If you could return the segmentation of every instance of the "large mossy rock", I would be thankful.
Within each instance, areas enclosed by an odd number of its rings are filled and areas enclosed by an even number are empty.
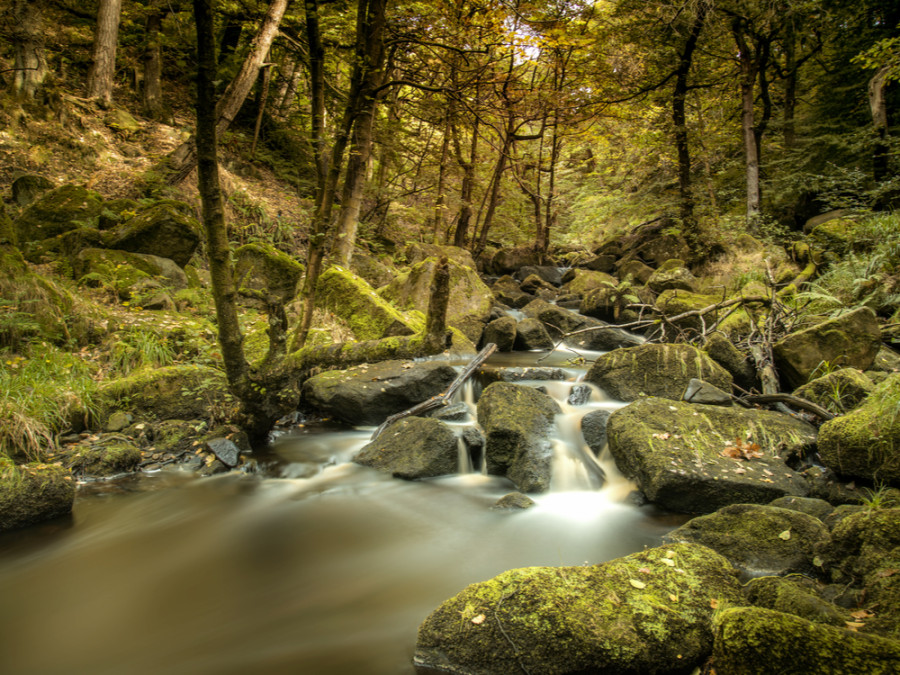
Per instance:
[[[107,248],[124,250],[129,252],[149,254],[172,259],[182,268],[189,262],[201,241],[201,228],[196,219],[188,215],[190,208],[187,204],[170,201],[163,201],[139,210],[135,215],[108,231],[104,239]]]
[[[585,376],[585,380],[601,388],[614,399],[625,401],[633,401],[643,394],[649,396],[657,396],[679,400],[691,379],[700,379],[726,391],[731,391],[732,376],[703,352],[691,346],[682,344],[644,344],[638,346],[616,350],[598,357]]]
[[[868,398],[861,406],[847,414],[828,421],[820,428],[818,449],[823,464],[843,476],[865,478],[900,485],[900,413],[900,374],[893,374],[875,388]]]
[[[859,221],[849,218],[837,218],[820,224],[811,229],[808,235],[809,242],[816,247],[833,253],[841,257],[854,252],[864,252],[872,249],[875,243],[870,236],[864,234]]]
[[[14,222],[19,244],[51,238],[70,230],[82,227],[96,227],[97,221],[103,208],[102,198],[96,193],[80,186],[65,185],[46,193],[24,210]]]
[[[820,588],[817,582],[810,578],[799,574],[794,574],[783,577],[773,576],[758,577],[750,580],[743,589],[745,596],[755,606],[787,613],[810,621],[843,627],[850,617],[848,612],[821,598],[817,593]]]
[[[564,283],[560,292],[584,297],[589,291],[603,287],[617,286],[617,280],[609,274],[585,269],[573,268],[568,271],[562,278]]]
[[[404,255],[409,265],[415,265],[429,258],[439,259],[445,257],[459,265],[467,267],[474,270],[476,266],[471,254],[467,249],[460,247],[449,245],[439,245],[416,242],[411,242],[404,248]]]
[[[491,292],[496,301],[506,306],[518,309],[523,307],[535,300],[535,296],[522,290],[520,283],[511,276],[505,275],[496,280],[490,287]]]
[[[676,289],[668,289],[659,294],[655,301],[655,306],[658,311],[670,319],[688,312],[701,310],[724,301],[721,296],[707,294]],[[733,306],[713,312],[707,313],[704,318],[707,328],[722,318],[717,329],[733,340],[738,340],[748,336],[753,327],[752,319],[744,307],[732,312]],[[703,321],[695,314],[672,322],[680,328],[700,331],[703,327]]]
[[[269,244],[259,243],[252,243],[239,247],[234,253],[235,265],[234,270],[236,279],[241,280],[241,288],[261,292],[278,300],[283,304],[290,302],[297,294],[299,282],[304,273],[304,266],[289,255]]]
[[[142,458],[140,450],[133,442],[120,434],[109,434],[100,441],[79,449],[69,460],[70,467],[73,471],[95,477],[108,477],[135,471],[140,463]]]
[[[531,247],[524,247],[502,248],[496,251],[490,261],[490,266],[496,274],[502,275],[512,273],[521,268],[527,266],[537,266],[541,264],[541,255]]]
[[[458,469],[458,439],[451,428],[439,420],[432,418],[408,417],[390,426],[373,442],[365,446],[354,458],[354,462],[406,480],[414,480],[456,473]]]
[[[854,632],[845,629],[813,622],[788,614],[768,609],[753,607],[732,607],[719,612],[714,619],[715,634],[713,655],[716,671],[730,675],[767,675],[778,673],[783,675],[838,674],[865,673],[869,675],[887,675],[900,671],[900,642]]]
[[[566,339],[566,344],[572,347],[589,350],[611,350],[635,345],[641,342],[641,338],[596,319],[589,318],[540,299],[536,299],[526,305],[522,310],[526,317],[536,319],[545,325],[551,338],[557,340],[563,335],[578,330],[589,328],[598,328],[598,329],[572,336]]]
[[[222,371],[210,367],[195,365],[179,365],[160,368],[139,370],[124,378],[114,380],[101,387],[98,393],[99,419],[106,419],[114,410],[123,410],[133,413],[136,419],[153,420],[184,419],[206,419],[212,417],[214,411],[231,405],[231,399],[225,375]]]
[[[819,519],[797,511],[761,504],[732,504],[713,513],[694,518],[665,536],[668,541],[700,544],[716,550],[748,577],[794,573],[811,574],[815,572],[814,558],[817,550],[830,543],[828,528]]]
[[[843,368],[811,381],[795,390],[792,395],[811,401],[837,415],[843,414],[859,406],[875,388],[871,379],[862,372],[853,368]]]
[[[88,285],[97,286],[103,285],[115,289],[121,298],[127,298],[133,290],[145,280],[152,279],[173,290],[180,290],[188,287],[188,279],[183,269],[170,259],[148,254],[132,253],[126,251],[92,248],[86,248],[79,252],[73,262],[73,271],[76,279]]]
[[[386,361],[369,365],[365,364],[341,371],[329,371],[307,379],[302,385],[302,397],[312,407],[353,425],[380,425],[388,416],[407,409],[444,391],[456,377],[456,370],[446,363],[434,362],[415,363],[400,361]]]
[[[75,488],[72,478],[68,471],[59,466],[48,464],[34,463],[17,466],[10,460],[0,455],[0,532],[22,527],[67,514],[71,512],[74,500]]]
[[[494,299],[490,289],[481,280],[473,267],[463,266],[452,260],[449,262],[450,284],[450,296],[447,312],[447,323],[458,328],[468,339],[477,344],[484,326],[489,319]],[[429,258],[411,267],[409,271],[400,275],[385,288],[380,291],[381,296],[401,309],[413,309],[423,312],[427,312],[438,259]]]
[[[655,548],[597,565],[577,567],[535,567],[509,570],[488,581],[472,584],[437,608],[419,627],[414,664],[446,672],[485,675],[504,673],[607,673],[637,674],[687,673],[704,661],[712,647],[711,619],[716,605],[741,602],[739,588],[730,565],[723,557],[701,546],[678,544]]]
[[[562,410],[553,399],[531,387],[505,382],[495,382],[486,388],[478,402],[477,411],[478,422],[485,434],[485,453],[487,472],[492,475],[507,476],[521,492],[541,492],[549,489],[551,476],[552,452],[549,435],[553,419]]]
[[[616,411],[610,416],[607,426],[609,448],[621,472],[635,481],[650,501],[672,510],[690,513],[708,513],[726,505],[738,503],[766,503],[786,495],[806,496],[809,489],[803,478],[787,466],[782,457],[807,454],[817,437],[813,426],[777,412],[681,403],[659,398],[645,398]],[[735,459],[722,454],[730,449],[750,448],[756,444],[763,455],[749,460]]]
[[[814,372],[826,365],[850,367],[863,371],[871,366],[881,346],[881,332],[874,312],[866,306],[837,318],[828,320],[806,329],[790,334],[775,344],[773,348],[776,364],[783,381],[793,389],[807,383]]]
[[[376,340],[384,337],[410,335],[416,332],[410,324],[410,320],[389,302],[383,298],[363,279],[341,267],[333,266],[320,275],[317,287],[318,302],[322,308],[333,313],[345,321],[358,340]]]
[[[396,275],[396,270],[393,269],[389,260],[377,258],[375,256],[356,251],[352,257],[350,267],[352,272],[365,280],[374,288],[380,288],[390,283]]]
[[[831,545],[824,550],[826,567],[831,570],[832,582],[843,584],[859,582],[865,590],[867,606],[875,608],[874,616],[867,618],[863,630],[900,640],[900,508],[867,509],[847,516],[834,527],[831,534]]]
[[[674,259],[667,261],[656,270],[647,281],[646,285],[657,293],[674,289],[692,292],[697,291],[698,280],[687,268],[681,260]]]

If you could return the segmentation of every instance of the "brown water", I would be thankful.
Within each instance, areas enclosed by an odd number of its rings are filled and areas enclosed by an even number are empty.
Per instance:
[[[595,392],[593,403],[579,409],[567,408],[559,421],[553,491],[536,498],[539,505],[525,512],[496,512],[488,507],[512,487],[504,480],[474,473],[417,483],[395,480],[347,462],[368,438],[368,432],[311,433],[279,443],[261,457],[267,473],[197,479],[176,470],[81,488],[71,519],[0,536],[0,674],[276,674],[410,674],[417,626],[434,608],[468,584],[520,566],[596,563],[654,545],[676,522],[657,513],[621,503],[629,488],[609,462],[596,463],[581,444],[577,421],[586,410],[617,406]],[[571,383],[550,385],[551,393],[563,395]],[[606,471],[609,479],[599,490],[598,466]]]

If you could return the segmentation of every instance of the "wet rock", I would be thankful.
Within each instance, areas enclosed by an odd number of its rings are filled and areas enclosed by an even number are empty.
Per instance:
[[[482,336],[482,344],[495,343],[499,352],[512,352],[515,344],[517,322],[513,317],[505,316],[492,321],[485,326]]]
[[[600,455],[607,445],[607,425],[612,412],[608,410],[597,410],[586,414],[582,417],[581,424],[582,433],[586,443],[595,455]]]
[[[65,185],[45,193],[23,211],[14,223],[19,244],[47,239],[80,227],[93,226],[103,207],[103,200],[98,194],[83,187],[72,185]]]
[[[237,466],[240,460],[240,449],[232,440],[225,438],[214,438],[206,441],[205,446],[210,451],[228,468],[233,468]]]
[[[31,463],[17,466],[10,460],[0,455],[0,532],[23,527],[68,514],[72,509],[75,491],[74,481],[67,470],[59,466],[49,464]]]
[[[773,348],[777,368],[783,379],[792,389],[807,383],[811,375],[825,363],[855,368],[864,371],[872,365],[881,346],[881,333],[874,312],[865,306],[842,316],[789,335],[775,344]]]
[[[458,456],[458,441],[452,430],[441,421],[431,418],[408,417],[390,426],[373,442],[365,446],[354,458],[354,462],[403,479],[412,480],[451,474],[457,472]]]
[[[809,497],[785,496],[772,501],[769,505],[771,506],[793,510],[805,513],[824,522],[827,516],[833,512],[834,508],[830,503],[822,499]]]
[[[861,477],[900,485],[900,415],[896,414],[897,393],[900,389],[900,374],[893,374],[875,388],[869,397],[861,406],[847,414],[824,423],[819,432],[819,452],[822,464],[843,476]]]
[[[553,399],[529,387],[505,382],[496,382],[486,387],[478,403],[478,422],[485,434],[485,454],[488,474],[508,477],[522,492],[542,492],[550,487],[552,453],[549,439],[549,432],[555,415],[562,411]]]
[[[546,291],[550,297],[556,298],[556,288],[542,279],[538,276],[533,274],[523,280],[520,285],[521,291],[535,295],[542,294]]]
[[[751,362],[750,355],[739,351],[730,340],[720,333],[716,332],[709,336],[703,349],[711,358],[731,374],[735,383],[747,392],[757,385],[757,377],[755,367]]]
[[[520,309],[534,300],[534,296],[523,291],[517,281],[510,276],[503,276],[493,283],[490,289],[492,294],[496,301],[512,308]]]
[[[524,663],[531,673],[663,673],[688,672],[705,659],[712,648],[710,621],[715,604],[740,602],[741,596],[731,567],[724,558],[704,547],[678,544],[667,547],[655,548],[597,565],[578,567],[532,567],[507,571],[491,580],[470,585],[433,612],[419,628],[414,661],[417,666],[458,673],[516,673]]]
[[[478,275],[472,267],[461,265],[451,259],[449,263],[450,284],[450,296],[447,311],[447,323],[459,329],[468,339],[477,344],[483,329],[489,318],[494,298],[491,291]],[[409,271],[399,275],[387,286],[380,290],[380,295],[402,310],[417,310],[426,314],[434,282],[434,276],[438,261],[434,258],[429,258],[412,266]]]
[[[241,289],[260,292],[277,299],[284,304],[288,303],[296,296],[300,280],[304,273],[304,266],[285,253],[268,244],[252,243],[240,247],[234,251],[235,265],[234,270],[235,278],[241,280]]]
[[[717,387],[709,383],[693,377],[689,382],[682,396],[683,402],[708,405],[732,406],[732,401],[731,396]]]
[[[558,267],[548,266],[525,266],[515,271],[514,277],[521,282],[530,276],[535,275],[551,286],[558,287],[562,285],[562,276]]]
[[[734,607],[723,610],[714,619],[715,640],[713,654],[717,671],[734,675],[762,675],[766,673],[878,673],[886,675],[900,668],[900,642],[853,632],[845,629],[813,622],[788,614],[767,609],[752,607]]]
[[[53,189],[56,185],[50,180],[43,176],[35,174],[25,174],[18,177],[13,180],[11,186],[13,202],[20,207],[27,207],[35,201],[43,194],[48,191]]]
[[[302,388],[302,396],[310,406],[353,425],[380,425],[388,416],[407,409],[445,390],[456,377],[456,370],[446,363],[430,362],[417,363],[398,361],[386,361],[370,365],[366,364],[342,371],[331,371],[317,375],[305,381]]]
[[[803,469],[802,474],[810,487],[809,496],[824,500],[833,505],[838,506],[844,504],[859,504],[861,495],[854,485],[849,485],[839,480],[834,471],[825,467],[817,465],[813,465]]]
[[[632,402],[642,394],[669,398],[679,400],[692,378],[701,379],[721,389],[731,390],[731,375],[697,348],[682,344],[644,344],[639,346],[614,351],[599,357],[586,374],[585,380],[601,388],[614,399]]]
[[[132,217],[108,231],[105,235],[106,248],[171,258],[181,269],[189,262],[201,241],[201,231],[199,223],[188,214],[191,207],[183,203],[170,201],[162,201],[141,209]]]
[[[494,510],[524,510],[530,508],[537,503],[529,497],[519,492],[514,492],[501,497],[491,508]]]
[[[743,590],[749,602],[755,606],[790,614],[814,622],[844,627],[846,621],[850,620],[850,615],[817,595],[817,583],[811,579],[798,575],[784,577],[766,576],[750,580]]]
[[[473,426],[469,426],[463,430],[462,439],[471,459],[473,467],[477,470],[481,467],[483,458],[483,452],[485,440],[480,430]]]
[[[567,404],[574,406],[580,406],[586,404],[590,399],[592,390],[588,385],[578,384],[573,386],[567,399]]]
[[[467,404],[463,402],[457,402],[426,413],[425,416],[448,422],[462,422],[468,419],[469,415],[469,408]]]
[[[516,382],[537,380],[538,381],[562,381],[566,379],[566,372],[559,368],[543,367],[521,367],[499,368],[487,367],[481,369],[481,373],[486,382]]]
[[[680,403],[659,398],[644,398],[612,413],[607,428],[609,447],[619,469],[625,476],[634,480],[650,501],[672,510],[690,513],[708,513],[728,504],[743,503],[765,503],[786,495],[806,496],[808,487],[802,476],[789,468],[780,457],[791,454],[806,455],[816,441],[815,427],[792,417],[775,412]],[[740,456],[743,450],[753,459],[731,459],[731,453]]]
[[[646,285],[657,293],[673,289],[696,292],[698,280],[685,266],[682,260],[673,259],[667,261],[656,270],[647,281]]]
[[[794,390],[793,395],[806,399],[836,414],[841,415],[857,407],[874,389],[874,384],[865,374],[855,368],[843,368],[813,380],[806,384],[801,386]]]
[[[516,336],[514,345],[514,349],[523,351],[542,350],[549,350],[553,348],[554,344],[547,330],[541,322],[530,317],[518,322],[516,329]]]
[[[547,326],[550,337],[556,340],[563,335],[584,328],[603,328],[567,338],[566,343],[573,347],[592,350],[611,350],[639,344],[641,339],[621,329],[612,327],[599,320],[584,317],[557,305],[553,305],[542,300],[535,300],[522,308],[527,317],[537,319]]]
[[[109,432],[120,432],[127,428],[133,421],[133,417],[131,414],[121,411],[117,411],[110,416],[104,426],[104,431]]]
[[[95,477],[109,477],[125,473],[129,473],[137,470],[142,458],[140,449],[128,438],[120,434],[109,434],[103,436],[97,441],[79,448],[69,459],[69,466],[72,471],[80,475]]]
[[[761,504],[732,504],[710,514],[694,518],[664,537],[665,541],[701,544],[719,552],[748,577],[794,573],[813,574],[817,571],[814,562],[816,551],[830,541],[829,532],[821,520],[800,512]]]

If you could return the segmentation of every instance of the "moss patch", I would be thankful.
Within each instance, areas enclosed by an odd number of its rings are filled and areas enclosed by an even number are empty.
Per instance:
[[[67,470],[55,465],[36,463],[16,466],[8,459],[0,457],[0,531],[22,527],[66,514],[71,511],[75,492],[74,483]]]

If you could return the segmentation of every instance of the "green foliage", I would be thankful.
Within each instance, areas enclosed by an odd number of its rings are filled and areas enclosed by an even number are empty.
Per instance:
[[[112,344],[108,356],[110,367],[113,371],[126,375],[132,371],[143,366],[160,367],[171,365],[176,361],[176,353],[172,343],[167,336],[145,328],[135,327],[118,333],[116,340]]]
[[[229,225],[229,236],[234,245],[239,246],[255,242],[270,243],[277,247],[292,244],[295,232],[294,226],[286,219],[279,215],[271,216],[265,206],[251,198],[245,191],[236,190],[228,196],[227,203],[235,217]]]
[[[861,500],[866,509],[870,511],[891,508],[898,505],[898,490],[892,488],[882,483],[876,483],[876,487],[863,489],[865,496],[861,497]]]

